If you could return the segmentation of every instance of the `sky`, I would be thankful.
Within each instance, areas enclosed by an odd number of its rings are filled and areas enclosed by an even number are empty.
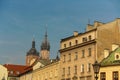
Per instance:
[[[59,49],[60,49],[60,40],[67,37],[72,36],[74,31],[78,31],[80,33],[85,32],[85,29],[88,23],[92,24],[95,22],[93,21],[98,21],[106,23],[115,20],[116,18],[120,18],[120,5],[119,7],[120,0],[0,0],[0,64],[25,64],[26,53],[28,52],[32,45],[33,36],[34,36],[36,43],[36,48],[39,53],[40,49],[40,46],[44,38],[45,32],[46,31],[45,27],[47,26],[48,38],[49,41],[51,46],[50,51],[50,58],[55,58]]]

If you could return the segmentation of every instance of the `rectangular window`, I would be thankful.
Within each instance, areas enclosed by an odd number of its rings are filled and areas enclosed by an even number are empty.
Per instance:
[[[118,75],[118,71],[114,71],[116,72],[113,72],[113,80],[119,80]]]
[[[82,39],[83,42],[87,42],[87,37],[85,37],[83,38]]]
[[[92,64],[88,63],[87,68],[87,72],[90,72],[91,70],[91,65]]]
[[[64,48],[66,48],[66,44],[64,44]]]
[[[77,45],[78,44],[78,40],[75,40],[75,44]]]
[[[75,73],[73,74],[77,74],[77,66],[74,67],[75,71],[74,69]]]
[[[88,37],[90,42],[91,39],[91,35]]]
[[[69,58],[68,61],[71,61],[71,53],[68,54]]]
[[[78,54],[79,53],[75,52],[75,59],[73,60],[77,60],[78,58]]]
[[[65,68],[63,68],[63,76],[65,76]]]
[[[66,60],[66,55],[63,55],[63,62],[67,61]]]
[[[68,67],[68,75],[70,75],[70,67]]]
[[[86,57],[84,56],[85,54],[85,50],[82,50],[82,58]]]
[[[85,77],[80,77],[80,80],[85,80]]]
[[[101,72],[100,75],[100,80],[106,80],[106,73],[105,72]]]
[[[84,71],[84,64],[82,64],[81,67],[81,73],[85,72]]]
[[[70,41],[69,43],[69,47],[72,45]]]
[[[91,48],[88,48],[88,56],[91,56],[91,50],[92,52]]]

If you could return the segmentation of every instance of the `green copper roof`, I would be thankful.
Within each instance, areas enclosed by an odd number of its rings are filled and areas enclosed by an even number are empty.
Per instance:
[[[112,65],[120,64],[120,60],[115,60],[115,53],[119,53],[120,55],[120,47],[118,48],[112,52],[110,54],[107,58],[103,59],[102,63],[101,61],[101,66],[105,66]]]

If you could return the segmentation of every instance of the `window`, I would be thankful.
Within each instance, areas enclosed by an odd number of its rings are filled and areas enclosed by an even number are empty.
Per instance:
[[[10,71],[10,74],[13,74],[13,71]]]
[[[69,57],[68,61],[71,61],[71,53],[69,53]]]
[[[87,72],[90,72],[91,70],[91,65],[92,64],[88,63],[87,68]]]
[[[81,67],[81,73],[85,72],[84,71],[84,64],[82,64]]]
[[[70,67],[68,67],[68,75],[70,75]]]
[[[81,41],[86,42],[87,41],[87,37],[85,37],[81,39],[83,40]]]
[[[91,56],[91,48],[88,48],[88,56]]]
[[[105,72],[101,72],[100,75],[100,80],[106,80],[106,73]]]
[[[64,44],[64,48],[66,48],[66,44]]]
[[[85,50],[82,50],[82,58],[84,58]]]
[[[63,76],[65,76],[65,68],[63,68]]]
[[[69,42],[69,46],[71,46],[71,42]]]
[[[85,80],[92,80],[92,76],[86,76],[87,79]]]
[[[89,42],[91,39],[91,35],[89,35],[88,39],[89,37]]]
[[[119,80],[118,75],[118,71],[114,71],[116,72],[113,72],[113,80]]]
[[[20,72],[18,71],[16,71],[16,74],[20,74]]]
[[[77,74],[77,66],[74,67],[75,71],[74,69],[75,73],[73,74]]]
[[[116,59],[119,59],[119,55],[116,55]]]
[[[66,59],[66,55],[63,55],[63,61],[64,63]]]
[[[78,54],[79,53],[75,52],[75,59],[73,60],[77,60],[78,58]]]
[[[78,44],[78,40],[75,40],[75,44],[77,45]]]
[[[85,80],[85,77],[80,77],[80,80]]]

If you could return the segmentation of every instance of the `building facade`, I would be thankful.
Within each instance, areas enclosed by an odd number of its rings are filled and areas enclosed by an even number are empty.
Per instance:
[[[60,65],[59,61],[52,61],[54,62],[50,62],[49,64],[42,66],[44,67],[40,67],[38,68],[33,70],[32,75],[33,73],[33,77],[32,80],[60,80],[60,76],[58,75],[60,75],[59,71],[60,69]]]
[[[105,56],[101,63],[100,72],[99,71],[99,76],[98,80],[119,80],[120,78],[119,73],[120,75],[120,47],[117,45],[113,45],[112,47],[113,51],[111,52],[105,50],[104,53]]]
[[[33,70],[32,66],[30,66],[25,69],[23,71],[19,76],[19,80],[33,80],[32,77],[32,70]]]
[[[2,65],[0,65],[0,80],[7,80],[8,74],[7,68],[6,68]]]
[[[120,19],[117,19],[113,21],[108,23],[103,23],[96,21],[95,21],[93,25],[88,24],[86,30],[86,32],[82,33],[78,33],[76,30],[73,35],[73,36],[68,37],[63,39],[61,39],[60,46],[60,58],[61,64],[60,62],[61,68],[61,75],[62,79],[61,80],[79,80],[92,80],[94,79],[94,75],[92,65],[95,61],[96,60],[100,61],[99,62],[104,58],[104,54],[103,52],[105,48],[109,49],[111,52],[112,50],[111,46],[113,43],[120,44]]]

